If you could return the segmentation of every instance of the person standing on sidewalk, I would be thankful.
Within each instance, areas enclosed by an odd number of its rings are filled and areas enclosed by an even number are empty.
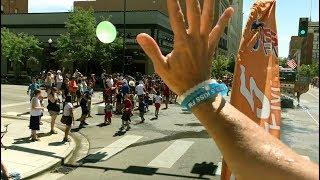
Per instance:
[[[170,94],[170,90],[168,86],[163,82],[163,95],[165,99],[164,98],[165,102],[165,108],[162,109],[168,109],[168,106]]]
[[[76,97],[76,93],[78,88],[75,77],[73,75],[70,79],[68,86],[69,91],[72,97],[72,103],[75,102]]]
[[[65,135],[63,141],[64,142],[66,142],[70,141],[68,137],[71,127],[72,123],[74,123],[74,119],[73,108],[74,108],[72,104],[72,97],[69,95],[67,95],[65,99],[65,105],[63,109],[63,117],[61,117],[65,119],[66,128],[65,131]]]
[[[160,96],[160,91],[157,91],[155,97],[154,95],[155,109],[155,114],[156,120],[158,118],[159,110],[161,105],[162,99],[161,94]]]
[[[36,133],[37,130],[40,130],[40,119],[42,112],[43,109],[44,111],[44,107],[41,104],[40,99],[42,98],[41,95],[41,91],[38,89],[37,88],[34,92],[34,96],[31,101],[30,121],[29,127],[31,130],[31,141],[38,141],[39,139]]]
[[[40,87],[38,83],[36,83],[36,79],[34,78],[32,78],[32,82],[29,86],[27,92],[28,95],[29,93],[30,97],[30,101],[31,101],[34,95],[34,91],[37,89],[40,89]]]
[[[60,107],[59,103],[60,101],[57,94],[58,90],[56,87],[52,87],[48,95],[48,104],[47,108],[51,117],[51,129],[50,134],[58,134],[54,130],[55,121],[60,112]]]

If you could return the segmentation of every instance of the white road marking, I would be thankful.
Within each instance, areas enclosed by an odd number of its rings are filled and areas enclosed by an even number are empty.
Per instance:
[[[303,110],[313,119],[313,122],[314,120],[319,127],[319,122],[313,117],[309,111],[309,110],[302,106]]]
[[[177,140],[173,143],[166,149],[148,164],[148,166],[157,167],[167,168],[171,168],[174,163],[185,153],[194,142],[190,141],[187,141]]]
[[[30,102],[28,101],[24,102],[17,103],[2,105],[1,108],[4,108],[17,106],[26,104],[30,104]]]
[[[98,151],[93,154],[90,154],[87,158],[87,159],[96,160],[100,160],[100,161],[109,159],[111,157],[119,152],[123,150],[143,137],[141,136],[131,135],[127,135],[120,139],[119,139],[106,147]],[[104,156],[102,159],[101,156]]]
[[[316,96],[308,92],[306,93],[312,96],[318,100],[319,100],[319,97]]]

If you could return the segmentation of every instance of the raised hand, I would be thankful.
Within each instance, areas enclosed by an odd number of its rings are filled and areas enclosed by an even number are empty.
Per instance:
[[[214,51],[218,44],[219,40],[223,33],[226,26],[234,11],[230,8],[226,9],[214,28],[212,28],[214,0],[204,0],[204,3],[202,11],[198,0],[186,0],[188,27],[186,26],[185,19],[180,7],[179,0],[167,0],[168,9],[171,27],[174,33],[174,50],[166,56],[163,56],[155,40],[147,34],[142,33],[137,36],[137,41],[152,61],[156,72],[169,87],[173,91],[177,94],[180,95],[194,86],[206,80],[210,79],[212,59]]]

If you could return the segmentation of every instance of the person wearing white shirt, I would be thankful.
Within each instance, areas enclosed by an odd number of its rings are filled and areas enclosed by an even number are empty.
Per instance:
[[[156,120],[158,118],[159,110],[161,105],[162,99],[161,94],[160,96],[160,91],[158,91],[157,91],[155,96],[154,94],[155,109],[155,114]]]
[[[56,79],[57,89],[60,90],[61,88],[61,86],[63,82],[63,77],[60,70],[57,71]]]
[[[108,76],[107,80],[106,78],[106,83],[109,88],[111,88],[112,87],[114,83],[112,77],[110,76]]]
[[[30,121],[29,127],[31,130],[31,141],[38,141],[39,139],[36,133],[37,130],[40,130],[40,118],[42,114],[42,110],[44,110],[44,108],[41,104],[40,99],[42,98],[41,95],[41,91],[38,89],[37,88],[34,92],[34,96],[31,101]]]
[[[74,123],[74,121],[73,108],[74,108],[71,102],[72,99],[70,95],[68,95],[67,97],[66,95],[65,105],[63,109],[63,116],[66,127],[65,132],[65,136],[63,140],[65,142],[71,141],[68,139],[68,135],[71,128],[72,123]]]
[[[137,96],[138,94],[138,97],[143,96],[145,93],[145,89],[144,85],[142,81],[139,81],[139,85],[137,85],[135,89],[136,91]]]

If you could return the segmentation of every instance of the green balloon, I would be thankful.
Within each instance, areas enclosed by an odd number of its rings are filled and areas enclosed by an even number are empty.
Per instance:
[[[103,21],[99,23],[96,29],[96,34],[98,39],[103,43],[111,43],[115,40],[117,33],[115,26],[112,23],[108,21]]]

